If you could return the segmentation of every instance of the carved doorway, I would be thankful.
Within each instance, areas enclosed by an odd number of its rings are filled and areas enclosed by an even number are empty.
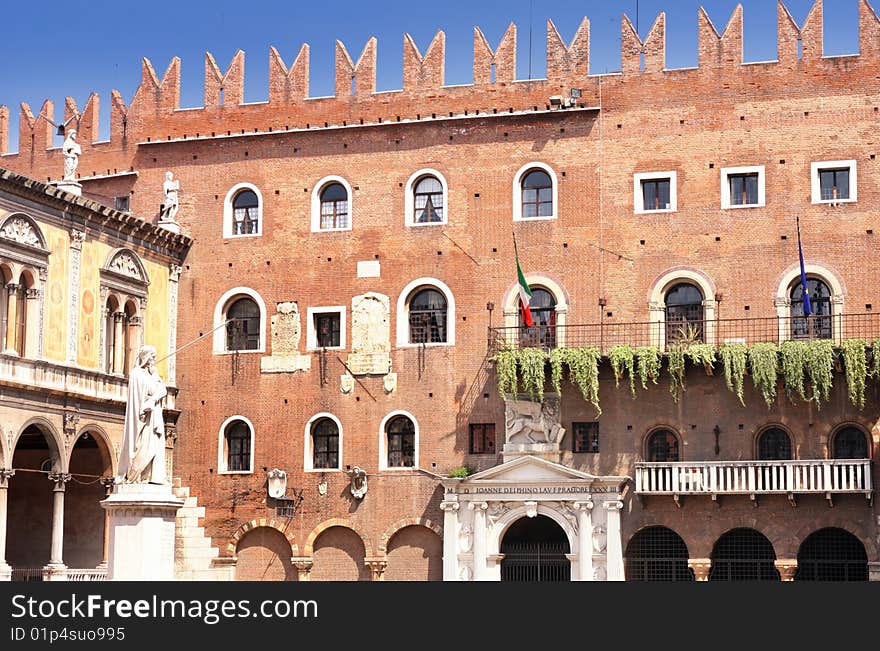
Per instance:
[[[541,515],[532,518],[524,517],[513,523],[504,536],[501,546],[501,552],[504,556],[501,563],[501,580],[515,582],[550,582],[571,580],[571,566],[567,556],[570,552],[569,541],[563,529],[549,517]]]

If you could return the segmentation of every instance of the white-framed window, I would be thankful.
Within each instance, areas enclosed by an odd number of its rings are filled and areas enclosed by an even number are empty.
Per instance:
[[[228,191],[224,201],[223,234],[224,238],[261,236],[263,223],[262,214],[263,199],[260,191],[254,184],[242,182],[235,185]]]
[[[257,292],[247,287],[238,287],[225,292],[215,305],[214,318],[213,352],[219,354],[234,352],[245,353],[249,352],[264,353],[266,349],[265,327],[267,322],[265,303]]]
[[[530,162],[520,168],[515,175],[513,181],[513,221],[552,220],[558,218],[558,183],[556,175],[551,167],[541,162]]]
[[[811,162],[811,198],[813,204],[831,204],[857,202],[857,162],[853,160],[841,160],[837,161]]]
[[[310,307],[307,311],[307,350],[332,349],[344,349],[346,345],[346,306],[332,306],[330,307]]]
[[[673,171],[651,172],[634,174],[634,210],[635,214],[669,212],[677,211],[677,172]]]
[[[408,179],[405,189],[405,225],[410,226],[426,226],[444,224],[448,222],[447,208],[448,204],[448,187],[445,177],[437,170],[425,168],[417,171]]]
[[[449,287],[439,279],[424,277],[410,282],[402,291],[397,302],[397,347],[418,346],[434,346],[455,345],[455,304],[454,297]]]
[[[255,430],[251,421],[246,417],[239,415],[228,417],[222,424],[219,431],[218,454],[218,474],[253,474],[254,463],[253,459],[254,455]]]
[[[414,416],[409,412],[398,410],[390,413],[384,417],[380,424],[380,453],[379,466],[380,470],[418,468],[418,452],[419,430],[418,424]]]
[[[352,229],[352,189],[349,183],[344,178],[337,176],[328,176],[323,178],[314,186],[311,199],[311,232],[340,231],[348,231]]]
[[[765,166],[742,166],[736,167],[721,168],[720,172],[721,182],[721,209],[761,207],[765,205]]]
[[[304,435],[304,469],[308,472],[317,472],[338,471],[342,470],[343,428],[338,418],[329,412],[322,412],[314,415],[306,424]]]

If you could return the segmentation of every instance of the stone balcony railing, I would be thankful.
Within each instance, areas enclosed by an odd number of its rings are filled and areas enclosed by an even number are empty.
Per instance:
[[[837,460],[732,461],[676,462],[641,462],[635,464],[635,477],[636,493],[640,495],[670,495],[676,498],[688,495],[703,495],[715,498],[721,495],[747,495],[754,499],[760,495],[787,495],[790,499],[799,494],[821,494],[830,500],[833,494],[864,494],[867,498],[872,499],[871,461],[867,459]]]
[[[28,359],[8,354],[0,354],[0,383],[12,386],[19,386],[23,389],[49,392],[103,402],[116,402],[124,405],[127,400],[128,382],[127,377],[45,360]],[[176,389],[169,387],[165,405],[165,409],[174,409]]]

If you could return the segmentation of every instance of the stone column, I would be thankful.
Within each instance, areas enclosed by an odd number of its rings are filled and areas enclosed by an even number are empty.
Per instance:
[[[108,560],[110,536],[110,521],[109,512],[105,510],[104,527],[103,541],[102,560],[98,567],[107,569],[108,565]],[[110,496],[115,484],[115,478],[111,477],[103,477],[100,481],[105,490],[105,498]]]
[[[7,321],[5,345],[5,353],[16,353],[15,342],[17,323],[17,318],[18,306],[17,295],[18,285],[14,283],[10,283],[6,285],[7,293]]]
[[[623,503],[619,501],[612,501],[605,504],[607,512],[607,545],[606,549],[607,567],[607,580],[612,581],[624,581],[624,572],[622,546],[620,524],[620,511],[623,507]]]
[[[80,272],[82,247],[86,236],[86,232],[73,229],[70,233],[70,252],[68,282],[68,293],[69,297],[68,316],[67,362],[73,364],[77,362],[78,335],[79,331],[80,291]]]
[[[384,572],[387,567],[387,561],[383,558],[374,557],[376,558],[365,558],[365,564],[371,569],[371,581],[384,581]]]
[[[11,568],[6,562],[5,555],[6,547],[7,513],[8,481],[15,473],[15,469],[0,469],[0,581],[11,581]]]
[[[444,501],[439,505],[444,514],[443,545],[443,581],[455,581],[459,580],[458,573],[458,511],[461,505],[456,501]]]
[[[485,502],[470,502],[467,507],[474,512],[473,554],[474,570],[474,581],[486,580],[487,572],[487,541],[486,512],[489,505]]]
[[[296,567],[298,574],[298,580],[302,582],[305,581],[310,581],[310,575],[313,565],[313,559],[306,557],[292,557],[291,560],[292,564]]]
[[[793,581],[797,570],[797,559],[779,559],[773,562],[779,572],[781,581],[785,581],[788,582]]]
[[[50,560],[45,568],[48,572],[49,580],[64,580],[64,572],[66,568],[63,561],[64,504],[65,488],[66,483],[71,479],[71,475],[67,473],[55,472],[50,472],[48,478],[53,484],[53,515],[51,541]]]
[[[26,290],[25,297],[26,332],[24,337],[23,356],[32,359],[40,356],[39,336],[38,331],[34,324],[38,323],[39,319],[43,293],[41,289],[37,288],[31,288]]]
[[[711,567],[711,559],[707,558],[696,558],[694,559],[688,559],[688,567],[694,572],[695,580],[698,581],[708,581],[708,578]]]
[[[182,269],[180,265],[171,263],[170,268],[169,276],[168,331],[168,348],[169,352],[176,350],[178,295],[179,282]],[[172,386],[176,386],[176,355],[172,354],[166,361],[167,367],[166,380],[166,384]]]
[[[114,356],[112,369],[113,373],[124,374],[125,345],[124,326],[124,322],[125,312],[117,312],[113,314],[114,320]]]
[[[579,581],[593,581],[593,571],[592,510],[594,506],[594,502],[589,501],[575,502],[574,505],[578,513],[578,549]]]

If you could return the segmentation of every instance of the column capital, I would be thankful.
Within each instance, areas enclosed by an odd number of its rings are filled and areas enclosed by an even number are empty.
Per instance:
[[[468,503],[468,509],[476,512],[481,511],[485,512],[488,508],[488,503],[484,501],[482,502],[472,502],[474,501]]]
[[[710,558],[700,558],[692,559],[688,558],[688,566],[694,573],[696,581],[707,581],[712,562]]]
[[[444,501],[440,503],[440,507],[442,511],[447,512],[451,511],[454,512],[460,510],[460,503],[457,501]]]
[[[587,500],[585,501],[580,501],[574,502],[574,508],[578,511],[582,512],[586,511],[590,511],[594,508],[595,504],[592,500]]]
[[[14,282],[9,282],[11,283],[6,284],[6,288],[9,295],[14,294],[18,289],[18,284]]]
[[[292,557],[291,562],[299,571],[303,572],[307,572],[311,570],[313,566],[313,559],[309,557]]]
[[[74,229],[70,231],[70,248],[80,251],[82,250],[82,246],[86,238],[86,232]]]
[[[781,581],[793,581],[798,567],[797,560],[795,559],[779,559],[774,561],[774,565],[779,572]]]
[[[28,288],[25,293],[26,299],[30,300],[34,300],[42,298],[42,289],[38,288]]]
[[[182,270],[182,266],[174,263],[169,264],[169,280],[172,282],[179,282],[180,277]]]
[[[15,469],[9,468],[0,468],[0,489],[4,489],[8,488],[8,481],[11,477],[15,475]]]
[[[383,558],[365,558],[365,565],[370,568],[373,581],[382,581],[384,573],[387,567],[387,561]]]
[[[116,483],[116,477],[103,477],[98,481],[104,488],[106,493],[109,495]]]
[[[65,484],[71,480],[72,476],[70,473],[54,472],[50,472],[47,476],[49,480],[55,484],[53,490],[58,491],[65,491]]]
[[[605,503],[605,507],[607,511],[611,512],[612,511],[620,511],[623,507],[623,502],[614,500],[616,501],[610,501]]]

